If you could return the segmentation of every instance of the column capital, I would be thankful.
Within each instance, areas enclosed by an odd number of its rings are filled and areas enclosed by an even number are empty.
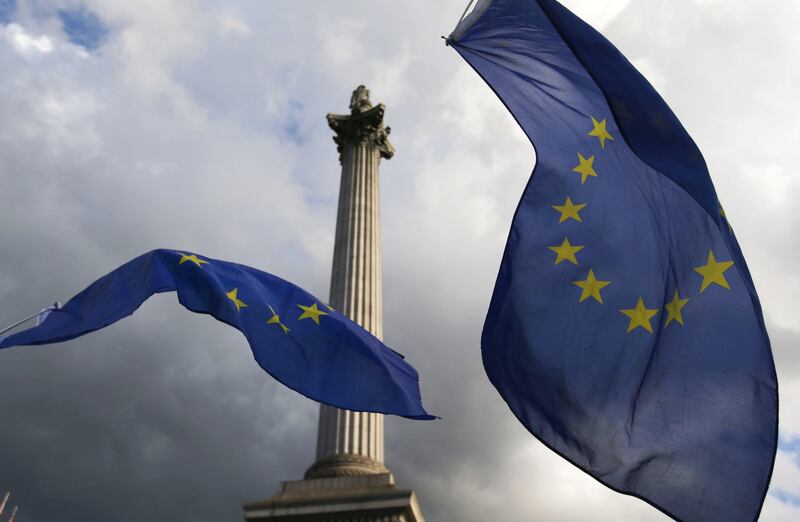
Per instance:
[[[370,144],[376,147],[383,158],[389,159],[393,156],[395,149],[388,140],[391,129],[384,126],[383,120],[385,109],[385,105],[381,103],[373,107],[369,99],[369,90],[361,85],[352,93],[350,105],[351,113],[346,115],[328,113],[327,118],[329,126],[336,134],[333,138],[338,148],[340,163],[343,159],[343,154],[346,147],[363,144]]]

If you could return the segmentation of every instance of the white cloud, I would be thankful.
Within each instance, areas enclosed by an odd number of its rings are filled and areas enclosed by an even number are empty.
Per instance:
[[[601,30],[605,27],[631,3],[631,0],[608,0],[601,2],[594,0],[565,0],[563,4],[587,22],[597,29]]]
[[[34,36],[30,34],[21,26],[15,23],[12,23],[0,28],[3,32],[6,39],[13,47],[16,51],[25,56],[30,56],[38,54],[46,54],[54,51],[54,45],[50,37],[44,35]]]
[[[234,14],[227,12],[223,12],[218,15],[220,31],[225,35],[231,35],[239,37],[249,37],[252,33],[252,28],[245,22]]]

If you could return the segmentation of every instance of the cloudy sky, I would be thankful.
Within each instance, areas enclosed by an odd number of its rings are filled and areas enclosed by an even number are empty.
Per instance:
[[[0,324],[6,325],[58,299],[65,300],[110,269],[154,247],[178,248],[256,266],[295,282],[318,296],[327,297],[339,179],[337,154],[323,115],[346,111],[351,91],[361,82],[371,89],[373,102],[384,101],[397,155],[382,166],[385,340],[420,370],[426,407],[445,419],[431,423],[387,418],[386,460],[401,486],[414,488],[430,521],[627,520],[659,521],[666,518],[641,501],[611,492],[546,449],[519,425],[483,374],[479,354],[479,336],[512,214],[535,161],[531,146],[490,90],[440,38],[454,27],[467,1],[256,2],[203,0],[0,0]],[[272,495],[281,480],[300,478],[314,458],[317,405],[271,380],[254,362],[244,339],[236,330],[181,309],[171,293],[152,298],[135,316],[97,333],[60,345],[15,348],[0,352],[0,492],[10,489],[20,508],[18,521],[154,520],[241,521],[241,503]],[[800,519],[800,326],[794,301],[800,290],[800,201],[800,168],[796,159],[800,133],[800,64],[800,5],[794,0],[568,0],[565,4],[604,32],[657,86],[700,146],[760,290],[781,384],[781,448],[762,520],[776,522]]]

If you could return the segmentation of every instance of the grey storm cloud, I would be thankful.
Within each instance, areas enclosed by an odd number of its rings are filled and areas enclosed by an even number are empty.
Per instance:
[[[255,3],[181,0],[122,2],[91,0],[17,1],[11,16],[0,4],[0,151],[0,324],[4,325],[74,293],[118,265],[154,247],[180,248],[259,267],[290,280],[321,297],[328,293],[340,165],[323,115],[346,110],[351,89],[363,82],[385,104],[397,155],[381,167],[385,340],[420,370],[425,406],[444,419],[432,423],[387,418],[387,463],[402,486],[416,489],[428,520],[664,520],[664,516],[640,501],[611,492],[546,449],[516,421],[484,375],[479,352],[480,333],[512,215],[535,161],[532,147],[491,91],[439,38],[453,27],[466,1]],[[10,489],[21,507],[17,521],[242,520],[240,504],[275,493],[279,480],[298,479],[314,459],[317,405],[281,386],[259,369],[239,332],[176,306],[174,294],[153,297],[132,317],[102,331],[64,344],[10,349],[0,353],[0,492]],[[798,226],[800,175],[794,155],[800,136],[795,88],[799,84],[800,10],[792,0],[763,2],[575,0],[565,3],[601,29],[654,82],[701,147],[757,282],[772,337],[781,386],[783,441],[800,436],[800,416],[791,407],[800,396],[800,331],[793,298],[800,293]],[[800,517],[796,448],[783,446],[762,521],[779,522]],[[92,14],[107,29],[96,49],[88,49],[65,31],[60,11],[80,9]]]

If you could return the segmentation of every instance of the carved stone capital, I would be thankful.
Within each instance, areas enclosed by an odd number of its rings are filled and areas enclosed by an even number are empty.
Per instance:
[[[351,113],[347,115],[335,114],[331,113],[327,115],[328,124],[336,134],[333,138],[338,150],[340,163],[343,161],[344,152],[348,146],[357,146],[363,144],[371,144],[379,150],[381,157],[389,159],[393,156],[395,149],[388,140],[391,129],[384,126],[383,121],[385,107],[382,103],[373,107],[369,99],[369,91],[360,85],[353,93],[350,105]]]

